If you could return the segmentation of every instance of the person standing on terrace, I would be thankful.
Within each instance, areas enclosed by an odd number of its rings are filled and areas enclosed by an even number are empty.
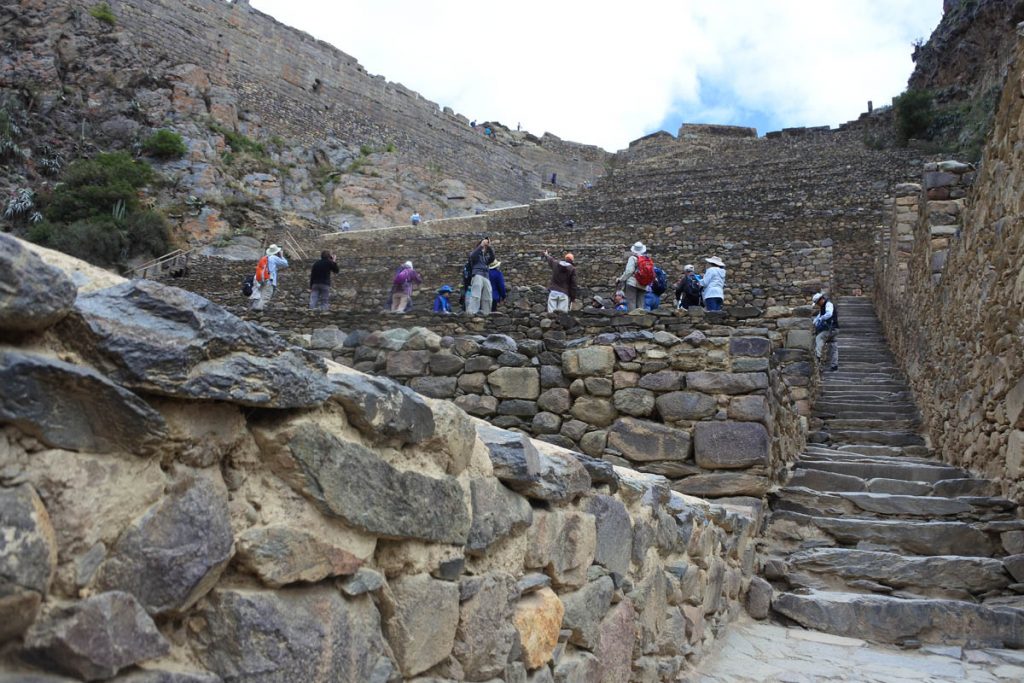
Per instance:
[[[712,267],[706,268],[702,284],[706,311],[721,311],[724,300],[724,291],[726,274],[724,261],[717,257],[709,257],[704,260]]]
[[[507,297],[507,292],[506,285],[503,273],[500,269],[501,264],[501,260],[496,260],[489,264],[489,279],[491,283],[492,291],[492,303],[491,312],[496,312],[499,304],[503,302]]]
[[[647,248],[640,240],[632,245],[625,269],[616,282],[616,286],[623,285],[623,291],[628,310],[642,309],[647,286],[642,286],[637,283],[636,275],[638,263],[638,259],[646,254]]]
[[[549,288],[549,295],[547,305],[547,313],[558,311],[568,312],[572,303],[576,299],[577,291],[576,270],[574,264],[574,254],[566,253],[561,260],[557,260],[546,251],[542,252],[552,272]]]
[[[471,315],[481,314],[490,315],[492,306],[492,287],[489,275],[489,264],[495,260],[494,252],[490,245],[489,238],[485,236],[478,243],[469,256],[468,261],[472,276],[469,295],[467,299],[466,312]]]

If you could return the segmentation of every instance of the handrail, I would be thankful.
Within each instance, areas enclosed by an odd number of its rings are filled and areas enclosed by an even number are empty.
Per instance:
[[[190,249],[186,251],[181,249],[177,249],[173,251],[129,270],[127,276],[131,278],[146,278],[152,275],[161,275],[165,270],[165,264],[169,263],[173,263],[175,267],[183,266],[187,268],[189,257],[196,249]]]

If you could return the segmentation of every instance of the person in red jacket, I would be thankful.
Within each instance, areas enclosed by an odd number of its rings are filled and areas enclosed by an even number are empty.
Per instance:
[[[572,303],[577,298],[577,290],[576,271],[574,263],[574,257],[572,253],[566,253],[561,260],[557,260],[546,251],[542,253],[552,270],[547,307],[549,313],[556,311],[568,311]]]

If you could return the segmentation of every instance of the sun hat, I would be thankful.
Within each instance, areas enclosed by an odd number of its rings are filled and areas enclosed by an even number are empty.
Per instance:
[[[705,259],[706,262],[716,266],[724,268],[725,266],[724,262],[719,258],[714,256]]]
[[[574,263],[574,256],[571,252],[567,252],[562,259],[571,263]]]
[[[687,272],[693,272],[695,269],[693,265],[692,264],[688,264],[684,266],[684,271]]]
[[[638,241],[629,249],[633,254],[640,255],[645,254],[647,250],[646,246],[640,241]]]
[[[271,244],[266,250],[266,255],[268,256],[275,255],[281,252],[281,248],[275,244]]]
[[[413,263],[410,261],[406,261],[402,266],[409,269],[413,269]]]
[[[816,304],[822,297],[824,295],[820,292],[813,294],[812,300],[812,304]]]
[[[489,268],[496,268],[500,267],[501,263],[501,261],[496,259],[497,260],[495,260],[489,264]]]
[[[446,284],[439,289],[439,293],[445,293],[452,292],[453,290],[451,286]]]

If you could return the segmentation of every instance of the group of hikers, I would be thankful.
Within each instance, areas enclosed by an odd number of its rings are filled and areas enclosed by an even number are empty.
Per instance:
[[[630,248],[624,269],[615,282],[616,289],[612,302],[607,302],[596,294],[592,298],[587,308],[625,311],[658,309],[668,288],[668,275],[653,260],[643,242],[637,241]],[[463,269],[459,303],[467,315],[489,315],[508,297],[504,277],[489,238],[483,236],[469,254]],[[674,289],[675,308],[702,306],[708,311],[722,311],[726,274],[724,261],[715,256],[703,259],[708,264],[703,274],[696,273],[693,265],[687,264]],[[551,271],[548,287],[547,312],[559,311],[568,312],[579,296],[575,255],[568,252],[558,259],[545,250],[542,255]],[[248,278],[242,291],[251,298],[253,311],[262,311],[278,289],[278,270],[289,266],[281,247],[272,243],[257,264],[256,273]],[[838,350],[835,341],[838,319],[834,303],[820,291],[811,298],[814,309],[815,354],[820,361],[826,345],[830,347],[829,366],[832,371],[838,369]],[[335,256],[325,249],[311,268],[309,285],[311,310],[326,311],[329,306],[331,275],[340,272]],[[406,261],[396,270],[385,311],[400,313],[411,310],[414,290],[423,280],[410,261]],[[451,285],[445,284],[436,291],[432,309],[434,313],[449,314],[454,312],[451,300],[454,290]]]

